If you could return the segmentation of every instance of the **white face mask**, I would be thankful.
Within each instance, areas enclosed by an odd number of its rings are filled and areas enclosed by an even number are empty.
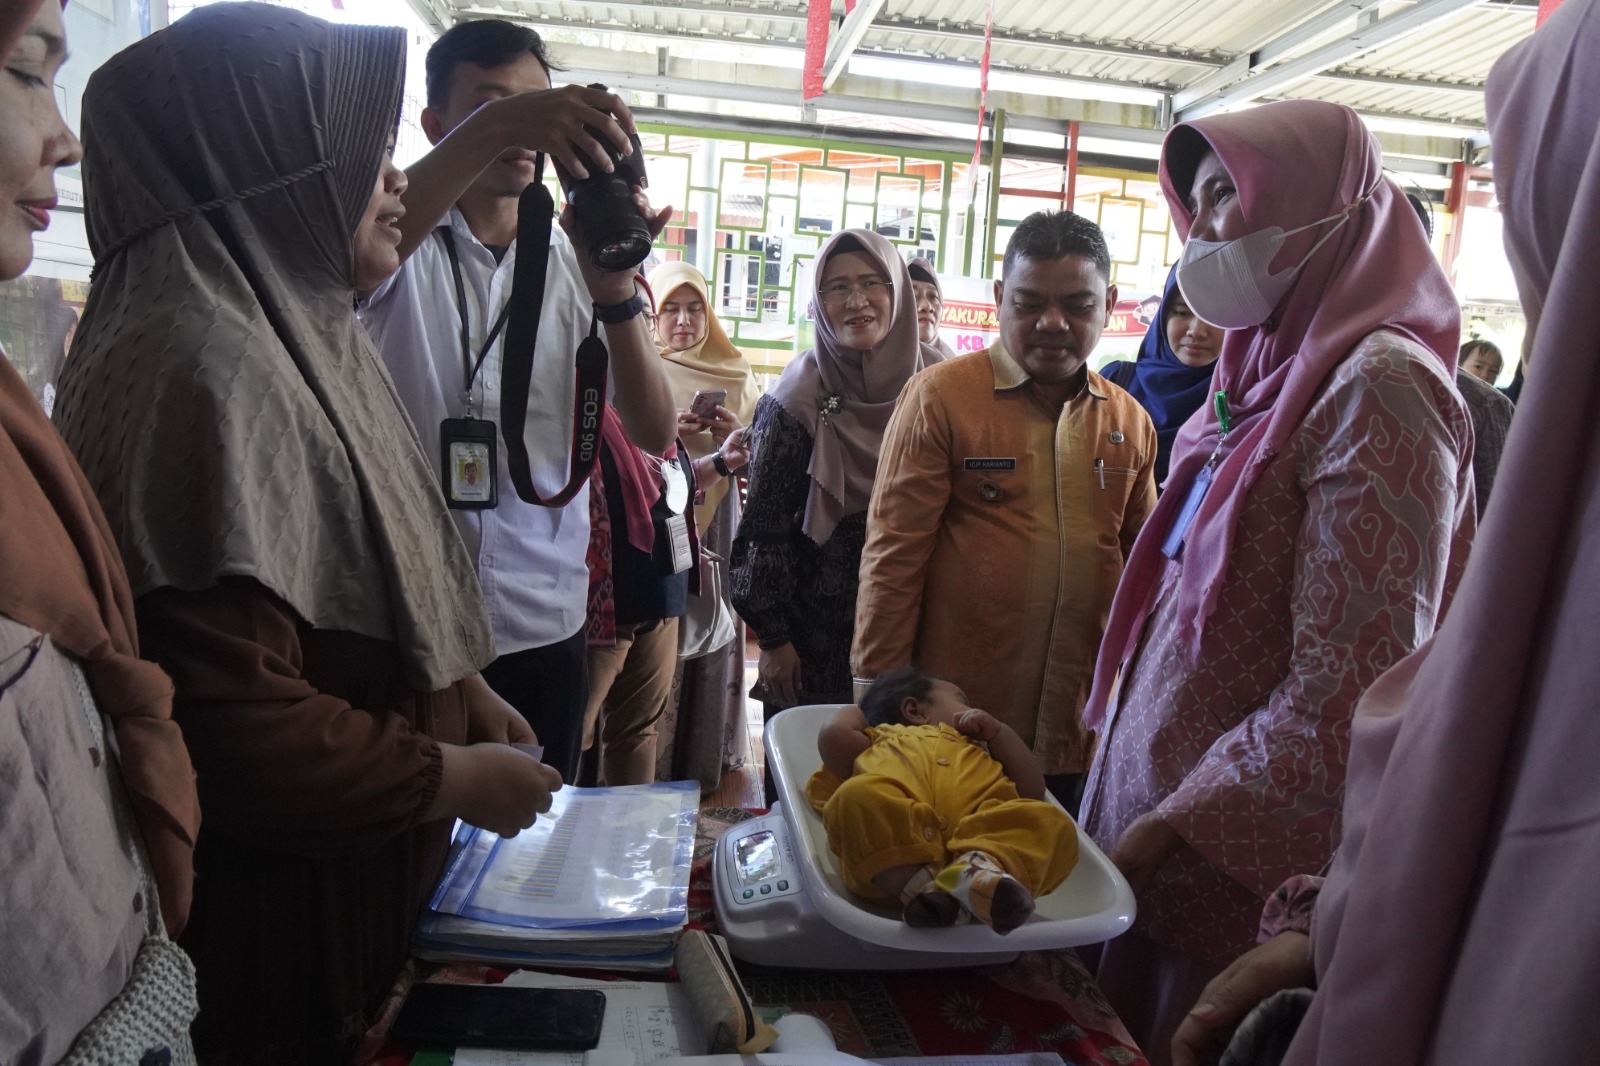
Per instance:
[[[1285,295],[1306,263],[1348,220],[1351,213],[1371,196],[1370,192],[1337,213],[1289,231],[1276,226],[1255,231],[1233,241],[1219,242],[1191,238],[1185,245],[1177,267],[1177,284],[1188,306],[1198,318],[1215,327],[1227,330],[1255,327],[1265,321]],[[1299,263],[1276,274],[1269,273],[1269,266],[1288,237],[1336,219],[1338,223],[1313,246]]]

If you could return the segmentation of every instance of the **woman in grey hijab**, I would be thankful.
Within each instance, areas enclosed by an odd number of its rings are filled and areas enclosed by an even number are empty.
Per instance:
[[[480,589],[409,421],[353,312],[353,294],[395,270],[403,176],[388,159],[400,105],[406,37],[400,29],[342,26],[260,3],[204,7],[116,56],[91,78],[84,105],[86,205],[97,276],[60,393],[58,420],[102,503],[129,570],[144,649],[176,682],[175,715],[192,750],[206,822],[196,850],[196,900],[183,940],[199,971],[198,1052],[213,1061],[322,1063],[346,1060],[404,963],[409,930],[442,868],[452,818],[512,834],[546,809],[559,777],[508,743],[534,740],[524,723],[477,676],[494,654]]]

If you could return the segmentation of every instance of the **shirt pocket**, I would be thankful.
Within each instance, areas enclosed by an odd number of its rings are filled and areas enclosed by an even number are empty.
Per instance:
[[[1138,458],[1129,447],[1101,450],[1092,462],[1089,473],[1091,498],[1093,502],[1097,528],[1102,539],[1108,543],[1118,543],[1128,505],[1138,484],[1141,472],[1135,464]]]

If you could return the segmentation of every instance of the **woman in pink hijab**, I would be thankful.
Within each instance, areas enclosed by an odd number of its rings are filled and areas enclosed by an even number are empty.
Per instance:
[[[1098,964],[1100,985],[1156,1065],[1164,1063],[1173,1030],[1204,983],[1253,942],[1264,901],[1289,875],[1322,867],[1334,853],[1354,703],[1378,675],[1428,638],[1453,588],[1473,526],[1470,419],[1452,383],[1459,332],[1459,307],[1412,208],[1382,173],[1380,149],[1353,111],[1337,105],[1297,100],[1182,124],[1166,138],[1161,183],[1186,246],[1176,274],[1186,303],[1202,320],[1228,330],[1212,385],[1223,396],[1185,424],[1174,444],[1167,489],[1135,545],[1109,619],[1085,720],[1101,739],[1085,792],[1083,824],[1133,884],[1140,912],[1133,931],[1104,947]]]
[[[1209,987],[1181,1031],[1176,1061],[1194,1064],[1257,1001],[1274,989],[1315,983],[1317,992],[1284,1062],[1297,1066],[1595,1062],[1600,1042],[1600,910],[1594,903],[1600,876],[1600,715],[1595,714],[1600,668],[1594,649],[1600,610],[1600,359],[1592,323],[1592,281],[1600,272],[1600,67],[1600,0],[1568,0],[1541,29],[1494,65],[1486,98],[1506,245],[1528,320],[1527,360],[1537,367],[1519,407],[1483,533],[1449,615],[1431,642],[1381,678],[1361,701],[1352,732],[1343,842],[1316,907],[1309,941],[1303,932],[1284,932],[1240,960]]]

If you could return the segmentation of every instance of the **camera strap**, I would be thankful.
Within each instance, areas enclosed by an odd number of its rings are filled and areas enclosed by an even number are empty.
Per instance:
[[[554,220],[554,200],[543,181],[544,155],[539,154],[534,181],[520,194],[517,242],[519,253],[514,268],[511,307],[502,359],[502,433],[506,448],[507,471],[521,500],[549,508],[565,506],[587,482],[598,456],[605,397],[609,354],[598,332],[598,321],[591,316],[590,332],[576,353],[576,386],[573,404],[573,435],[567,484],[549,498],[541,495],[534,486],[524,434],[537,339],[548,273],[550,239]]]

